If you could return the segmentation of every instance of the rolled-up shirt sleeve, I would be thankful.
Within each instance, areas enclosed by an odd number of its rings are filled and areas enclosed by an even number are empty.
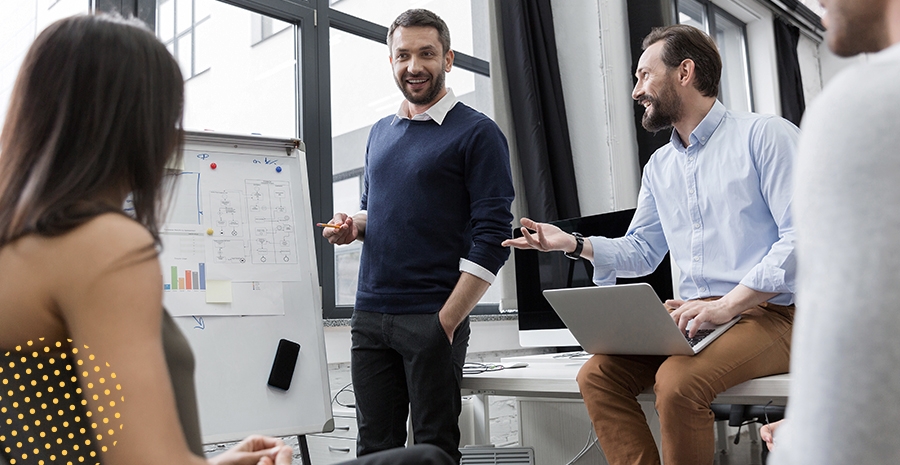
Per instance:
[[[778,229],[778,239],[757,265],[752,268],[741,280],[741,284],[757,291],[777,293],[795,293],[796,265],[795,236],[791,208],[793,189],[793,168],[800,131],[794,125],[780,118],[767,119],[762,130],[757,132],[751,142],[751,148],[760,178],[760,189]]]

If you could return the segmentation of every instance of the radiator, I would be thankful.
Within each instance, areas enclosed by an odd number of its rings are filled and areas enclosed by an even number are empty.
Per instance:
[[[534,450],[530,447],[503,447],[479,446],[477,447],[465,447],[460,449],[462,457],[459,465],[534,465]]]

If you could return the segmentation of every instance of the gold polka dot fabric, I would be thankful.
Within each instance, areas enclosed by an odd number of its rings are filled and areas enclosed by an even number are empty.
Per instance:
[[[60,342],[48,343],[39,339],[4,353],[0,350],[0,452],[10,465],[89,464],[100,464],[100,451],[116,445],[118,435],[123,427],[119,407],[124,400],[115,374],[108,365],[97,360],[86,346],[78,347]],[[96,401],[89,405],[88,399]]]

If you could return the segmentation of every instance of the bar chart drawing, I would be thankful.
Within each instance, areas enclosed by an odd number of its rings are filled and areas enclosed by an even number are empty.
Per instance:
[[[164,290],[175,291],[175,290],[188,291],[206,291],[206,264],[201,262],[197,264],[196,269],[181,269],[177,266],[171,266],[169,280],[164,276]]]

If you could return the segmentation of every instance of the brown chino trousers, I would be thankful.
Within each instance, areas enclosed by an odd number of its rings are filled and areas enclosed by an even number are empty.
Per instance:
[[[659,464],[659,452],[636,396],[652,385],[656,396],[655,407],[659,416],[662,438],[662,454],[665,465],[712,465],[714,458],[714,415],[709,407],[718,393],[752,378],[788,372],[789,357],[794,307],[763,303],[744,312],[740,321],[696,356],[619,356],[595,355],[585,363],[576,378],[602,449],[611,465]]]

